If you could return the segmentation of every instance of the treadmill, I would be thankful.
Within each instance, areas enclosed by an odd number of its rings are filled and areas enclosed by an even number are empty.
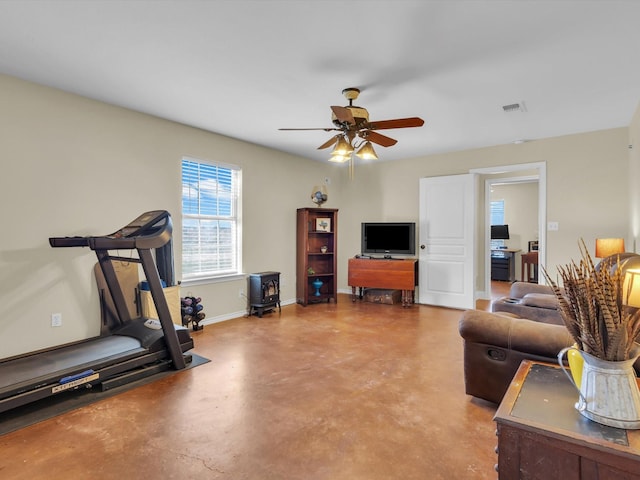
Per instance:
[[[194,344],[187,328],[173,324],[152,250],[159,250],[169,245],[172,239],[172,221],[169,213],[163,209],[144,213],[119,230],[109,235],[82,237],[56,237],[48,239],[51,247],[89,247],[97,254],[99,267],[105,282],[115,314],[116,322],[108,328],[103,328],[99,337],[0,361],[0,413],[59,393],[97,386],[106,390],[170,369],[184,369],[192,358],[187,352],[193,348]],[[138,262],[142,266],[157,313],[159,322],[143,318],[132,318],[113,263],[117,262]],[[110,250],[137,250],[137,258],[111,255]]]

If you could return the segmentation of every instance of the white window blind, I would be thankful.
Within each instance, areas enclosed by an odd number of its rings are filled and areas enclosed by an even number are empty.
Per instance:
[[[490,225],[504,225],[504,200],[490,201]]]
[[[240,272],[240,227],[239,202],[241,186],[241,170],[234,166],[207,163],[185,158],[182,162],[182,274],[183,280],[197,279],[236,274]]]

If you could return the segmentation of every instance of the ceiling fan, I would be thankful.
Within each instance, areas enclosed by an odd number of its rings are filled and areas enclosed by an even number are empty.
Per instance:
[[[333,127],[323,128],[282,128],[278,130],[313,130],[336,131],[340,132],[318,147],[319,150],[335,145],[330,161],[341,162],[352,160],[352,152],[364,159],[378,159],[371,143],[387,147],[395,145],[397,140],[381,134],[376,130],[392,129],[412,127],[421,127],[425,121],[418,117],[414,117],[377,121],[369,121],[368,111],[364,108],[353,105],[353,101],[358,98],[361,89],[355,88],[346,88],[341,92],[349,102],[349,106],[331,106]]]

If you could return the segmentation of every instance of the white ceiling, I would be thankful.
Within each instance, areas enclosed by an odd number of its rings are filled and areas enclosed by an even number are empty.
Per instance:
[[[328,151],[315,149],[332,135],[323,131],[282,132],[279,127],[331,127],[330,105],[346,105],[341,89],[356,86],[363,90],[356,104],[367,108],[372,121],[420,115],[426,122],[424,127],[381,132],[398,140],[398,144],[390,148],[376,147],[380,159],[390,160],[602,129],[628,126],[640,99],[640,0],[483,1],[321,0],[201,0],[130,1],[0,0],[0,72],[319,161],[328,157]],[[524,103],[527,112],[504,113],[503,104]]]

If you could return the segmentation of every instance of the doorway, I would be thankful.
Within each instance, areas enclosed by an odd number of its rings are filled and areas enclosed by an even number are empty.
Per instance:
[[[478,224],[479,237],[484,236],[484,242],[479,241],[478,245],[486,246],[478,252],[478,262],[484,265],[484,278],[478,292],[477,298],[491,299],[491,251],[489,247],[490,243],[490,220],[491,186],[499,184],[509,184],[537,182],[537,187],[538,216],[537,220],[538,242],[538,269],[544,268],[546,256],[546,166],[544,162],[492,167],[472,170],[471,173],[478,173],[484,180],[484,209],[478,209],[478,216],[482,210],[483,219],[479,219]],[[522,250],[526,251],[528,246],[524,243]],[[538,282],[542,281],[539,275]]]

